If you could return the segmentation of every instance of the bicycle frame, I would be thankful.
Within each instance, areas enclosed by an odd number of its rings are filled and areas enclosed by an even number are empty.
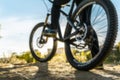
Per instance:
[[[71,19],[71,15],[73,11],[75,3],[75,1],[73,0],[72,4],[71,5],[70,10],[68,14],[66,13],[62,10],[60,10],[60,14],[61,13],[67,18],[67,22],[71,27],[75,29],[75,32],[70,35],[66,37],[64,37],[62,36],[62,32],[60,26],[58,26],[58,36],[59,38],[56,37],[56,40],[63,42],[64,42],[70,38],[71,37],[78,33],[78,30],[73,23],[73,21]],[[48,20],[50,15],[52,14],[48,13],[47,14],[44,25],[47,25]]]

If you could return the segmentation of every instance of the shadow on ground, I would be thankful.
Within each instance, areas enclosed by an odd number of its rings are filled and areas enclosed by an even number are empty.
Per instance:
[[[102,70],[94,70],[96,69],[89,71],[79,71],[73,68],[67,63],[61,63],[63,62],[59,63],[55,62],[53,63],[39,63],[31,64],[19,65],[3,64],[0,65],[0,80],[116,80],[120,79],[120,75],[119,71],[109,70],[108,69]]]

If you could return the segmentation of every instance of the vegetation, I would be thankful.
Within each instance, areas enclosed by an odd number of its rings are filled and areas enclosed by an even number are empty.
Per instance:
[[[28,63],[35,63],[36,61],[31,54],[31,52],[29,51],[25,52],[23,52],[22,55],[17,55],[17,58],[22,60],[23,59]]]
[[[33,63],[37,62],[32,56],[30,52],[31,51],[25,51],[27,52],[22,52],[21,55],[16,54],[18,53],[13,52],[11,56],[8,58],[2,58],[0,59],[0,63],[7,63],[16,64],[20,64]]]
[[[120,42],[116,45],[115,46],[113,49],[113,50],[105,61],[105,63],[109,63],[120,64]]]
[[[0,59],[0,63],[6,63],[19,64],[34,63],[38,62],[32,57],[34,56],[32,56],[30,51],[25,51],[27,52],[22,52],[21,55],[17,55],[17,53],[12,53],[11,57],[9,58],[2,58]],[[113,50],[110,54],[105,61],[105,63],[109,63],[120,64],[120,41],[113,49]],[[76,51],[73,50],[73,52],[74,54],[75,52],[74,57],[81,62],[84,62],[90,59],[92,55],[91,56],[90,51],[84,52],[80,53],[82,54],[77,54],[76,52]],[[57,54],[53,57],[52,61],[57,62],[62,61],[63,62],[67,62],[66,55],[65,54],[55,53]],[[39,55],[40,56],[43,56],[41,55],[40,54],[39,52]]]
[[[73,54],[74,58],[80,62],[84,63],[85,62],[91,59],[92,57],[91,51],[85,51],[87,52],[83,51],[81,52],[74,50],[73,49]]]

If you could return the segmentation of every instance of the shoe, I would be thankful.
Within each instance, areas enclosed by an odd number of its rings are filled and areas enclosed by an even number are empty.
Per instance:
[[[103,64],[101,64],[96,67],[95,68],[95,69],[102,70],[104,69]]]
[[[43,32],[44,37],[45,36],[52,37],[56,37],[57,30],[55,29],[51,29],[49,28],[47,29]]]

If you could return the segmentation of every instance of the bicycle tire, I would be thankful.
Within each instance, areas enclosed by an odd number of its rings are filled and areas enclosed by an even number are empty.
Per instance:
[[[92,4],[96,4],[102,6],[102,7],[105,11],[107,16],[108,21],[108,25],[107,29],[108,27],[107,31],[108,29],[107,34],[105,40],[105,41],[102,48],[96,56],[91,60],[87,63],[82,63],[84,64],[77,62],[79,61],[75,61],[75,59],[72,54],[72,52],[70,48],[70,43],[69,39],[70,40],[69,38],[65,43],[65,50],[67,58],[70,64],[75,68],[79,70],[86,70],[84,71],[89,70],[95,68],[95,67],[103,62],[112,49],[114,45],[116,38],[118,30],[118,19],[116,10],[114,6],[110,0],[84,0],[83,2],[79,4],[78,8],[74,11],[72,16],[71,17],[72,20],[74,21],[75,16],[81,12],[82,10],[83,9],[88,6]],[[68,23],[66,29],[65,33],[65,37],[71,34],[72,29]]]
[[[53,47],[52,44],[46,46],[52,46],[50,53],[46,56],[48,57],[43,58],[37,55],[37,53],[35,51],[33,42],[33,38],[36,31],[40,28],[44,26],[44,25],[43,21],[42,23],[39,23],[36,25],[35,26],[32,30],[30,36],[29,41],[29,45],[32,56],[38,61],[41,62],[46,62],[50,60],[55,54],[57,47],[57,42],[53,37]],[[49,37],[48,36],[48,38],[49,38]]]

